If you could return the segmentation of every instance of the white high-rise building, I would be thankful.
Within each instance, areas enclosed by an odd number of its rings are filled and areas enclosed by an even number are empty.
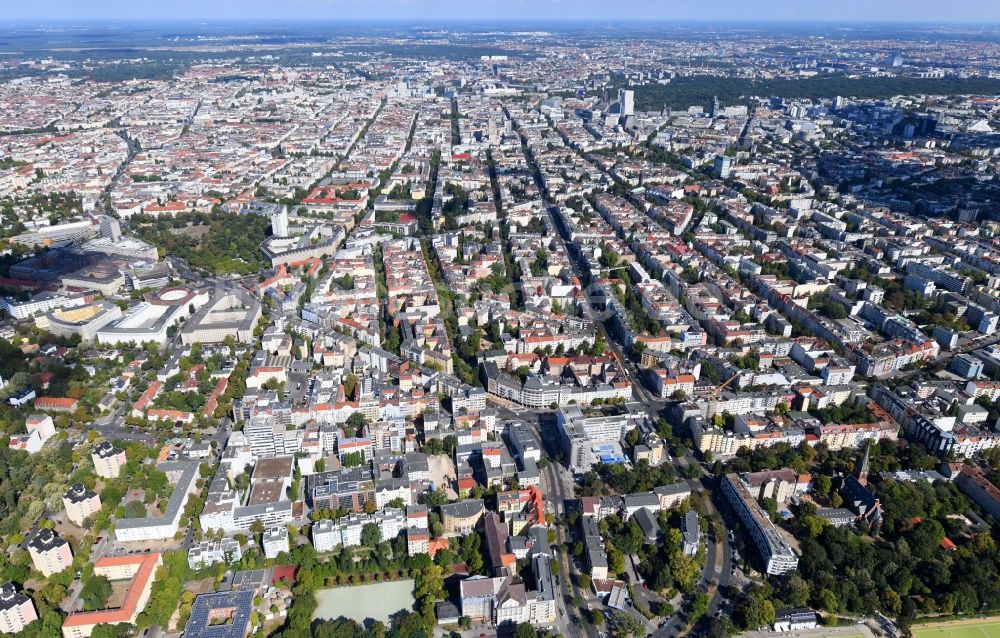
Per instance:
[[[251,448],[253,457],[258,458],[269,458],[275,456],[276,452],[275,441],[275,424],[272,418],[268,417],[253,417],[244,425],[244,433],[248,441]],[[285,430],[282,426],[281,431]]]
[[[288,213],[287,206],[281,205],[278,210],[271,215],[271,221],[272,235],[276,237],[288,237]]]
[[[621,116],[624,117],[634,115],[634,91],[631,90],[619,89],[619,111]]]

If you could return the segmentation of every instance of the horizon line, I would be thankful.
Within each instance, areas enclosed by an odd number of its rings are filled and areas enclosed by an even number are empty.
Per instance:
[[[35,17],[12,17],[0,18],[0,26],[29,23],[40,24],[105,24],[162,22],[167,23],[225,23],[280,22],[296,24],[337,23],[407,24],[436,25],[459,24],[646,24],[688,24],[711,25],[730,24],[753,25],[782,25],[786,24],[805,25],[833,25],[852,26],[856,25],[959,26],[1000,26],[1000,17],[994,21],[973,20],[881,19],[860,20],[856,19],[787,18],[737,18],[733,19],[689,18],[676,19],[664,18],[637,18],[620,17],[612,19],[595,18],[487,18],[433,18],[327,17],[305,18],[269,16],[239,17],[235,16],[195,16],[182,18],[162,16],[136,17],[56,18],[39,16]]]

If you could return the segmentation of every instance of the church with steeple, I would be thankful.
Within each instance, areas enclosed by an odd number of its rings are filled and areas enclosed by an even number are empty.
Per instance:
[[[866,445],[863,457],[855,467],[853,473],[841,477],[839,492],[844,502],[845,506],[855,513],[857,525],[865,529],[874,535],[879,533],[882,521],[881,502],[869,489],[868,482],[870,463],[870,442]]]

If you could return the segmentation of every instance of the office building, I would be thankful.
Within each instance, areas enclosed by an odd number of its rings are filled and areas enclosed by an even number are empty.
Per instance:
[[[92,341],[101,329],[112,322],[122,318],[122,311],[117,305],[105,300],[96,300],[92,304],[70,308],[60,308],[51,310],[37,321],[46,330],[59,337],[70,338],[77,336],[83,341]]]
[[[619,113],[622,118],[634,115],[634,91],[632,90],[620,89],[618,99]]]
[[[714,171],[717,177],[724,179],[728,178],[732,173],[733,167],[735,163],[733,157],[722,155],[716,157],[714,164]]]
[[[949,365],[948,370],[960,376],[965,379],[976,379],[983,374],[984,365],[983,361],[971,355],[962,353],[954,356]]]
[[[21,320],[59,308],[82,306],[90,302],[93,297],[92,293],[64,294],[44,290],[25,300],[13,297],[6,297],[0,298],[0,310],[5,310],[16,319]]]
[[[536,464],[541,461],[541,445],[537,437],[533,431],[526,423],[520,422],[511,422],[508,428],[508,436],[513,450],[517,455],[518,459],[523,462],[526,459],[533,459]]]
[[[243,288],[235,286],[228,288],[217,288],[208,302],[200,308],[186,321],[181,329],[181,341],[186,345],[197,343],[221,343],[229,336],[241,343],[251,343],[255,340],[254,330],[263,310],[259,301]]]
[[[585,417],[578,405],[560,406],[557,412],[557,423],[562,450],[570,468],[575,472],[587,472],[596,462],[613,463],[624,459],[619,446],[625,435],[639,424],[641,420],[647,418],[644,411],[634,403],[627,403],[625,414]]]

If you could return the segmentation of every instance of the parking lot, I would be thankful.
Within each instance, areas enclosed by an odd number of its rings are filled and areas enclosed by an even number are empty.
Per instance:
[[[437,489],[444,488],[449,499],[457,499],[458,496],[453,487],[453,482],[455,478],[455,468],[454,463],[450,457],[446,455],[428,455],[428,466],[431,480]]]

